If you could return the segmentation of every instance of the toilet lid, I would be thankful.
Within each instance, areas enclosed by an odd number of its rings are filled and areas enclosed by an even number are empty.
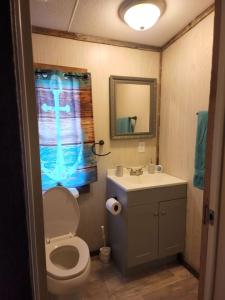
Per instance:
[[[80,212],[77,200],[69,190],[65,188],[60,186],[61,187],[55,187],[48,190],[43,194],[44,221],[45,233],[45,238],[52,238],[70,233],[76,234],[79,223],[80,217]]]

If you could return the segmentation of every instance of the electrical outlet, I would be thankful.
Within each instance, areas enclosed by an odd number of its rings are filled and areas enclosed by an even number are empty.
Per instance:
[[[145,152],[145,142],[139,142],[138,145],[138,152],[141,152],[139,153],[143,152],[142,153]]]

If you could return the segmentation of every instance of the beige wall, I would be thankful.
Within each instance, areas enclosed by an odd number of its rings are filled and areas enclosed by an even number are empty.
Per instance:
[[[163,52],[162,77],[161,117],[160,136],[160,163],[164,166],[167,173],[177,176],[188,181],[187,225],[186,246],[186,259],[195,269],[199,269],[200,244],[201,240],[201,228],[203,197],[203,192],[193,187],[192,182],[194,167],[194,157],[196,133],[196,123],[197,119],[196,112],[200,110],[207,110],[209,101],[213,34],[213,22],[214,14],[211,14]]]
[[[144,140],[146,143],[146,153],[137,153],[138,140],[111,141],[109,136],[109,76],[114,75],[159,78],[159,53],[125,48],[91,43],[82,42],[65,39],[34,34],[33,37],[33,53],[35,62],[85,68],[92,74],[93,105],[96,141],[102,138],[105,142],[104,151],[112,151],[111,155],[104,157],[98,159],[98,181],[91,185],[91,192],[80,196],[79,201],[81,212],[81,219],[78,233],[88,244],[91,250],[96,250],[102,245],[101,238],[100,225],[104,224],[105,218],[105,212],[104,205],[106,198],[105,194],[106,188],[106,170],[118,164],[123,164],[124,166],[139,165],[143,165],[150,161],[151,157],[155,161],[156,149],[156,139]]]

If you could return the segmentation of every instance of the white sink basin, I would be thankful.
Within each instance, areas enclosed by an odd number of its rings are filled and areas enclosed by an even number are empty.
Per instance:
[[[118,185],[123,189],[127,191],[131,191],[143,189],[155,188],[165,186],[169,186],[183,184],[188,183],[184,180],[169,175],[165,173],[156,173],[152,174],[144,173],[143,175],[137,176],[131,176],[127,174],[126,174],[122,177],[118,177],[114,175],[112,171],[108,172],[107,178],[112,181]]]

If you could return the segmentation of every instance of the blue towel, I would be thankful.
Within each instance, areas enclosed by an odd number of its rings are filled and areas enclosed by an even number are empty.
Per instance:
[[[207,129],[208,123],[208,112],[206,111],[202,111],[198,113],[197,135],[196,139],[195,158],[195,169],[193,181],[193,185],[198,188],[202,190],[204,189],[204,184],[205,168],[206,148]]]
[[[133,132],[131,124],[130,118],[126,117],[122,118],[118,118],[117,120],[116,127],[116,133],[119,134],[124,134],[131,133]]]

